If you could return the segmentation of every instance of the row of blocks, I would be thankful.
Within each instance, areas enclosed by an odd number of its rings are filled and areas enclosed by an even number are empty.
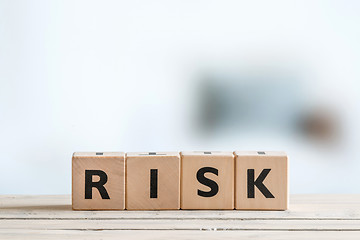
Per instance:
[[[231,209],[254,210],[286,210],[288,206],[288,156],[283,152],[246,152],[242,151],[228,152],[215,151],[211,152],[153,152],[133,153],[113,152],[74,152],[72,160],[72,209],[77,210],[167,210],[190,209]]]

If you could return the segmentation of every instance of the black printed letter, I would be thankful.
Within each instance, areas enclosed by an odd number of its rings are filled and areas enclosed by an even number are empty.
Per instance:
[[[204,167],[200,169],[199,169],[197,173],[197,180],[201,183],[211,188],[211,190],[207,192],[199,190],[198,191],[198,195],[204,197],[212,197],[216,195],[218,193],[219,189],[218,184],[214,181],[205,177],[205,173],[208,172],[218,175],[218,169],[210,167]]]
[[[272,169],[263,169],[263,170],[260,174],[256,180],[255,181],[254,173],[254,169],[249,169],[247,170],[248,190],[248,198],[255,198],[255,186],[257,187],[266,198],[274,198],[274,196],[272,194],[266,187],[263,183],[264,180],[268,174],[271,170]]]
[[[151,169],[150,172],[150,198],[157,198],[158,192],[158,169]]]
[[[106,174],[104,171],[98,170],[85,170],[85,199],[92,199],[92,189],[93,187],[97,188],[100,194],[102,199],[110,199],[110,198],[104,186],[108,179]],[[98,182],[94,182],[93,183],[92,178],[95,174],[96,175],[100,177],[100,179]]]

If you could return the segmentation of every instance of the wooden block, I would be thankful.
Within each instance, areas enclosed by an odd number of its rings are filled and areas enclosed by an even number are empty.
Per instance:
[[[121,152],[77,152],[73,154],[72,163],[72,208],[75,210],[123,210],[125,207],[125,154]]]
[[[127,153],[126,160],[126,209],[131,210],[162,210],[179,209],[180,207],[180,156],[178,152],[148,152],[144,153]]]
[[[182,152],[181,155],[182,166],[181,189],[181,209],[234,209],[234,157],[232,152],[218,152]]]
[[[236,168],[235,175],[236,182],[235,187],[236,196],[235,197],[235,205],[236,209],[267,210],[286,210],[288,207],[288,159],[286,153],[282,152],[245,152],[237,151],[235,154],[235,164]]]

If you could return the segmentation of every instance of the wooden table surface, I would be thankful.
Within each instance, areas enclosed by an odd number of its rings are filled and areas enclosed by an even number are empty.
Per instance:
[[[177,211],[71,211],[71,197],[67,195],[49,196],[5,195],[0,197],[0,239],[205,239],[248,239],[360,239],[360,195],[291,195],[290,200],[290,210],[286,211],[194,211],[187,211],[183,210]]]

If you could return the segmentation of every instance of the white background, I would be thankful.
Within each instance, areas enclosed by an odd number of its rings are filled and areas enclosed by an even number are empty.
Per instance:
[[[0,1],[0,194],[68,194],[71,190],[71,156],[74,151],[129,151],[206,150],[286,150],[290,157],[290,193],[359,193],[360,171],[359,151],[360,91],[360,1],[354,1],[134,1]],[[273,63],[278,66],[289,65],[301,73],[301,81],[306,89],[305,97],[310,102],[324,103],[334,109],[340,120],[342,139],[335,149],[307,143],[290,136],[239,134],[217,137],[199,137],[190,126],[193,120],[191,110],[198,97],[193,92],[199,69],[246,61]]]

